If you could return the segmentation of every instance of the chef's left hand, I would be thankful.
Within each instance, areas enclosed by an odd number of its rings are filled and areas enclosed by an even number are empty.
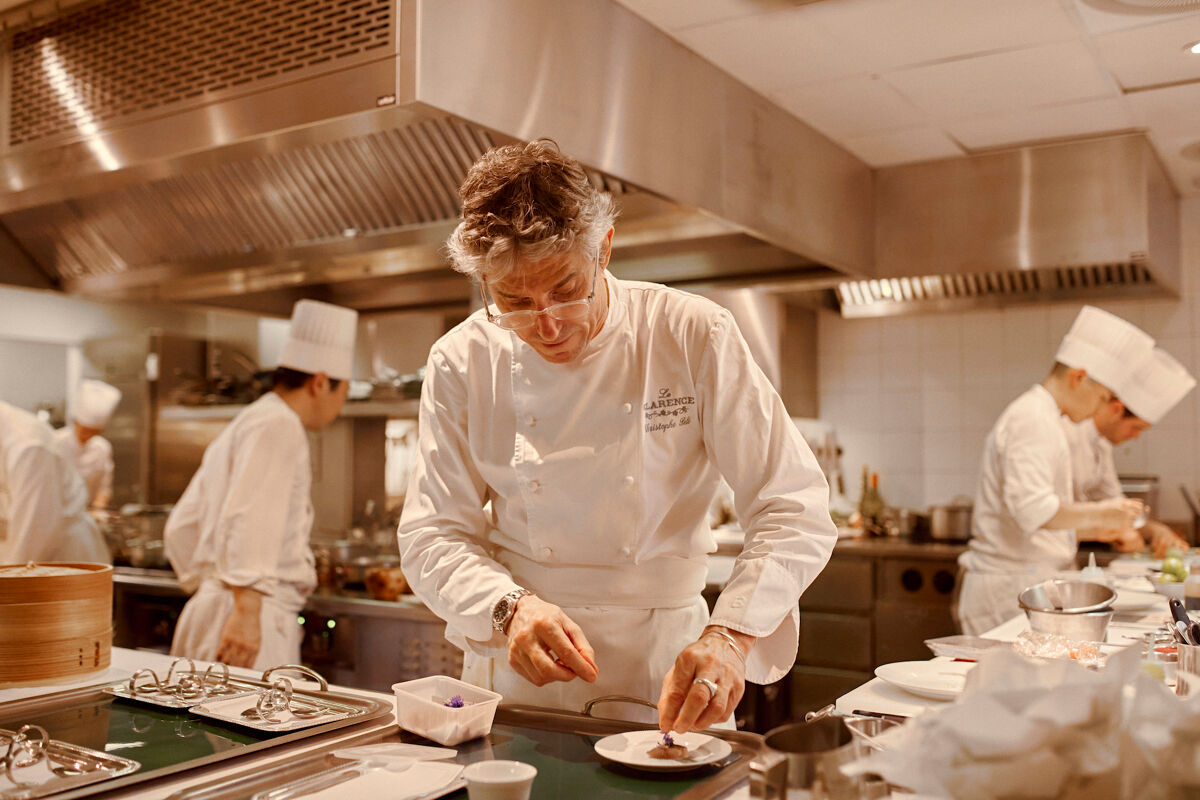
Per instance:
[[[1113,546],[1118,552],[1125,553],[1131,553],[1138,552],[1144,549],[1146,544],[1138,530],[1134,529],[1124,529],[1119,531],[1113,541]]]
[[[1189,548],[1187,542],[1168,526],[1155,520],[1149,520],[1141,532],[1150,534],[1150,541],[1155,558],[1163,558],[1168,549],[1175,548],[1186,552]]]
[[[666,676],[658,704],[660,730],[682,732],[705,729],[728,718],[742,697],[745,683],[745,664],[723,637],[706,632],[678,655],[673,666]],[[743,652],[747,653],[755,639],[739,632],[721,628],[738,640]],[[717,692],[712,694],[707,686],[695,681],[702,677],[717,684]]]

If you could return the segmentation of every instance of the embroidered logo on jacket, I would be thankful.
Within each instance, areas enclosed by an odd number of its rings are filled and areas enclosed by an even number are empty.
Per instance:
[[[643,403],[646,433],[660,432],[691,424],[695,401],[695,396],[673,396],[669,388],[659,388],[657,399]]]

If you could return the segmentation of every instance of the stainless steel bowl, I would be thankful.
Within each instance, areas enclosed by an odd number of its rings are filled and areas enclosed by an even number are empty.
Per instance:
[[[1105,642],[1108,627],[1114,614],[1113,609],[1083,613],[1065,613],[1049,611],[1041,611],[1025,608],[1031,629],[1037,632],[1062,635],[1069,639],[1077,641]]]
[[[1051,579],[1027,588],[1019,594],[1018,603],[1026,613],[1032,631],[1061,635],[1073,640],[1099,642],[1105,641],[1108,628],[1114,613],[1111,607],[1116,598],[1116,592],[1107,586],[1089,582]]]
[[[1029,587],[1019,594],[1018,601],[1021,608],[1027,611],[1046,612],[1071,615],[1102,611],[1112,606],[1116,598],[1116,592],[1109,587],[1093,582],[1074,580],[1050,579]]]

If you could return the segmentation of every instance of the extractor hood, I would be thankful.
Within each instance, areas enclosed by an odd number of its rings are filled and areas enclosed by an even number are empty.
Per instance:
[[[877,170],[875,178],[875,274],[873,278],[848,280],[836,286],[837,302],[844,317],[865,317],[1064,300],[1177,296],[1180,283],[1180,239],[1178,198],[1148,141],[1142,135],[1124,135],[1041,147],[1028,147],[968,157]]]
[[[593,183],[616,194],[623,211],[614,245],[613,271],[621,276],[705,287],[762,282],[817,289],[871,271],[872,172],[849,154],[610,0],[494,0],[99,0],[66,5],[57,16],[34,15],[4,32],[7,87],[0,158],[0,282],[50,286],[89,296],[198,302],[286,314],[296,297],[318,297],[369,311],[464,304],[471,287],[447,268],[441,248],[459,213],[456,190],[470,164],[492,144],[547,135],[588,166]]]

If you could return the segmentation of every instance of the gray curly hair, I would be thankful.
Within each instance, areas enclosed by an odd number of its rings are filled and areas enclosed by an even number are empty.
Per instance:
[[[562,154],[554,140],[539,139],[526,144],[513,144],[492,148],[472,166],[459,190],[463,218],[447,241],[446,249],[454,269],[476,280],[500,280],[513,271],[521,260],[534,262],[575,250],[596,258],[602,241],[618,215],[611,195],[593,187],[580,163]]]

